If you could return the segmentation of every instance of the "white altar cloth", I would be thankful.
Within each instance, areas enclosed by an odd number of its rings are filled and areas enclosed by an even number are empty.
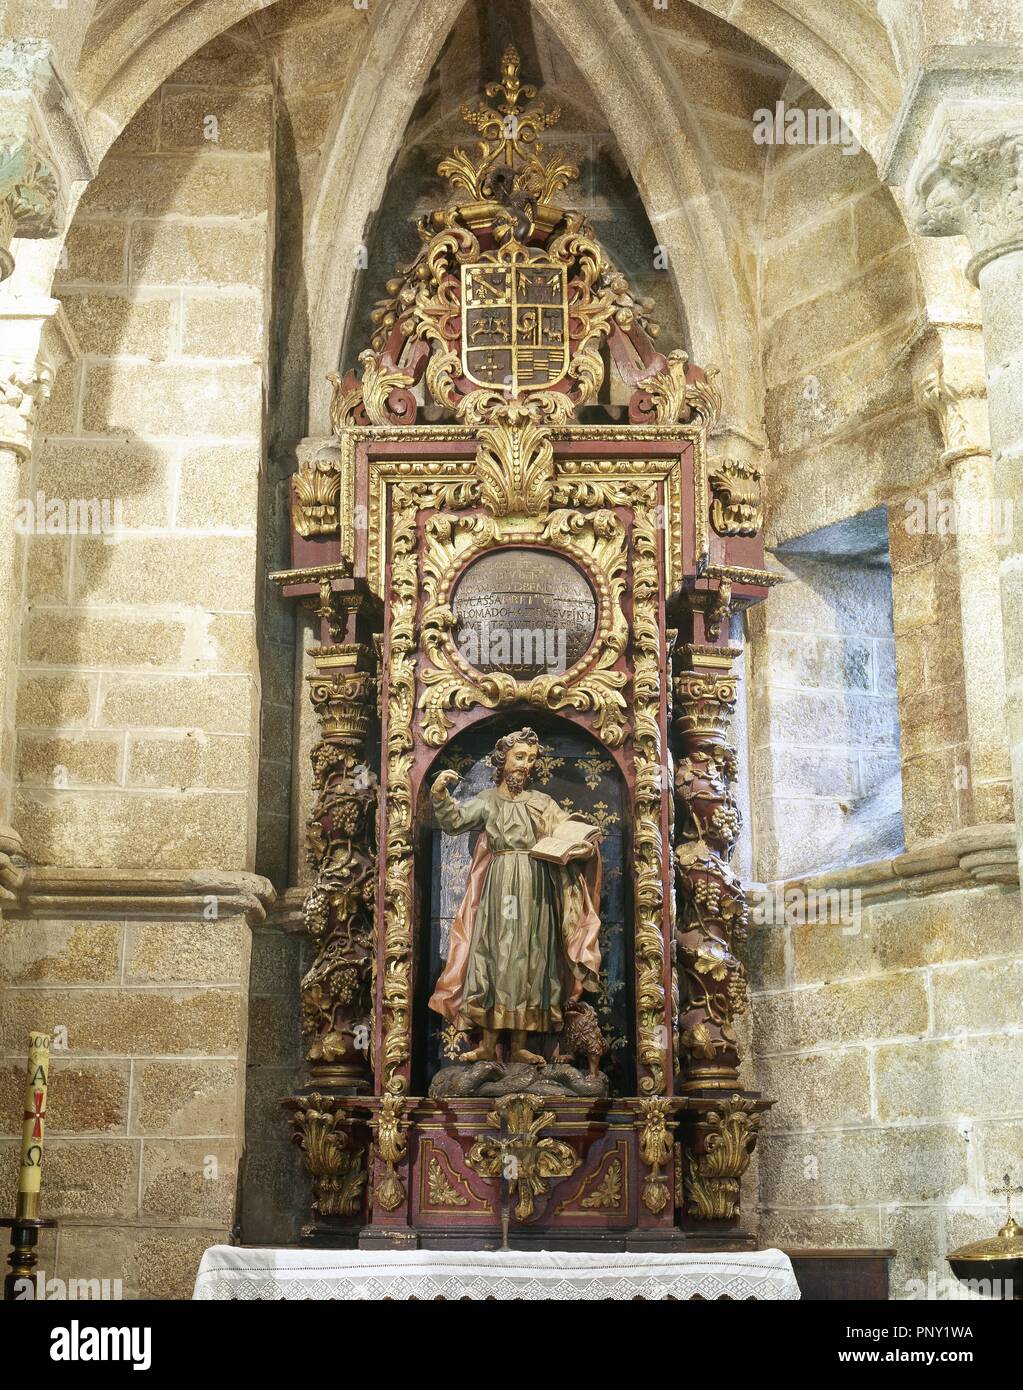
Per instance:
[[[654,1254],[632,1253],[609,1254],[542,1251],[373,1251],[217,1246],[204,1252],[192,1297],[198,1300],[371,1300],[444,1299],[555,1300],[708,1299],[798,1300],[800,1295],[789,1257],[777,1249],[751,1252]]]

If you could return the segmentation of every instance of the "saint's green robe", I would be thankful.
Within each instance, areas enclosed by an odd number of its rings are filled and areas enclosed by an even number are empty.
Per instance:
[[[580,860],[561,867],[530,858],[529,849],[569,816],[547,795],[529,790],[511,799],[494,787],[459,805],[450,795],[434,803],[435,818],[447,833],[483,830],[476,848],[465,899],[452,927],[447,965],[429,1005],[452,1021],[489,1028],[544,1032],[561,1030],[567,1000],[597,986],[599,967],[599,854],[582,869]]]

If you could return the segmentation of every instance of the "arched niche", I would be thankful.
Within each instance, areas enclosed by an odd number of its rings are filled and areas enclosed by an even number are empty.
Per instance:
[[[412,1078],[413,1094],[426,1094],[433,1074],[471,1046],[468,1035],[461,1037],[426,1006],[446,957],[450,925],[462,902],[478,832],[451,836],[439,830],[430,807],[430,789],[439,772],[452,767],[461,777],[452,794],[462,801],[494,784],[488,757],[500,736],[525,726],[535,729],[544,748],[531,787],[553,797],[564,808],[602,825],[601,954],[601,988],[597,997],[583,996],[595,1005],[609,1050],[601,1065],[609,1078],[612,1095],[631,1094],[635,1088],[633,923],[629,867],[632,853],[627,782],[614,756],[580,723],[523,707],[495,716],[486,716],[460,730],[432,761],[421,786],[415,821],[420,965],[413,996],[413,1029],[420,1072]],[[558,1036],[551,1033],[537,1050],[552,1055]]]

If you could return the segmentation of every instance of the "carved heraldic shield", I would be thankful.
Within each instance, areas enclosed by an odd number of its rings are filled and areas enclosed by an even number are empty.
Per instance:
[[[568,308],[566,267],[515,243],[496,253],[493,260],[462,266],[462,362],[466,376],[477,385],[501,387],[516,395],[522,390],[545,389],[563,379],[569,366]]]

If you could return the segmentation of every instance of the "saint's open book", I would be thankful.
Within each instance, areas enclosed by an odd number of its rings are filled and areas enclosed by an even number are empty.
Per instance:
[[[600,827],[581,820],[569,819],[560,824],[551,835],[538,840],[530,851],[530,856],[536,859],[562,865],[566,864],[573,855],[573,851],[596,844],[601,837]]]

